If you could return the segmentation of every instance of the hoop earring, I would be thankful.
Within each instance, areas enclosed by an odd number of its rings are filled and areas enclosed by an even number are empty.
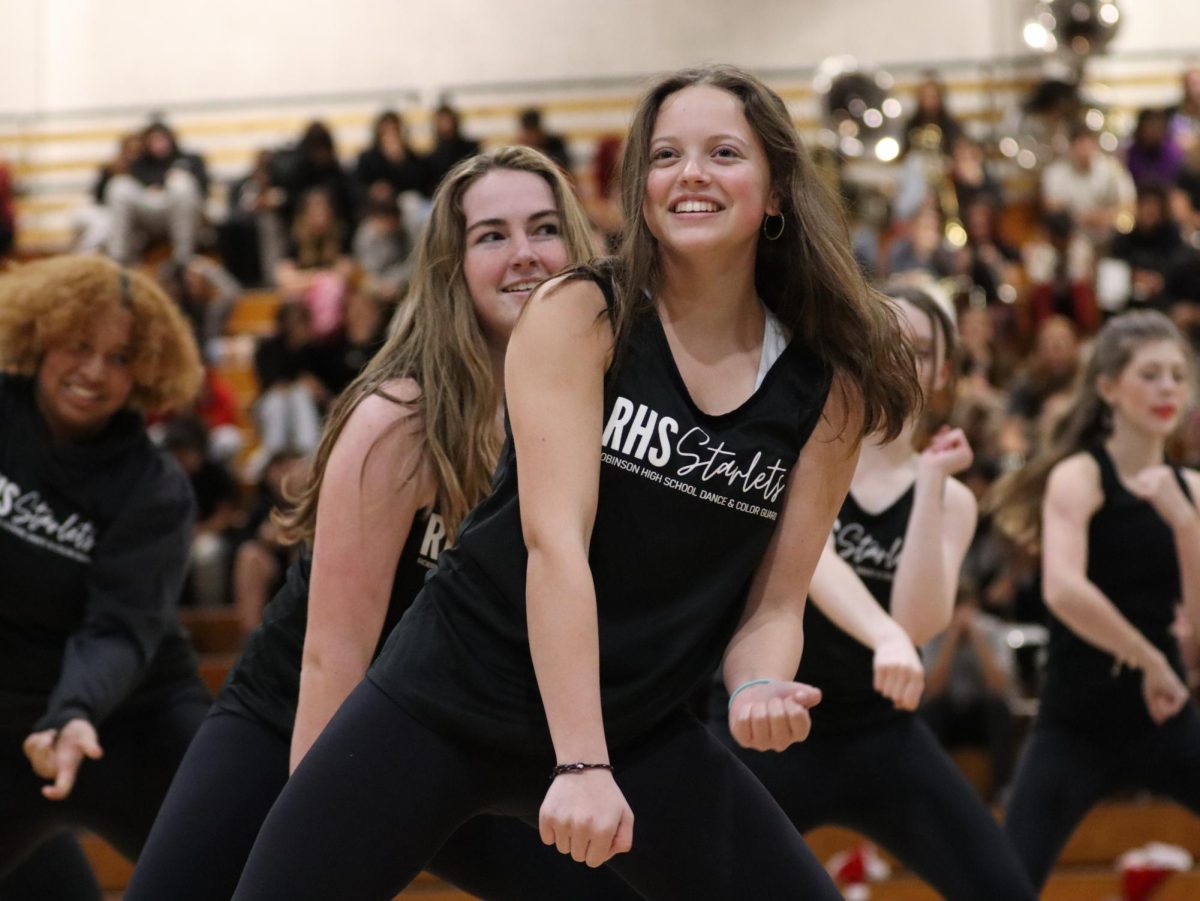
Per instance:
[[[769,241],[776,241],[781,237],[785,230],[786,222],[784,215],[781,213],[776,215],[769,215],[764,217],[762,227],[762,233],[765,239]],[[779,223],[778,229],[772,235],[768,229],[768,225],[769,221],[778,217]]]

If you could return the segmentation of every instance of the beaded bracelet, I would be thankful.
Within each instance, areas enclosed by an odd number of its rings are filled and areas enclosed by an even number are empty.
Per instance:
[[[733,701],[740,692],[750,687],[771,682],[773,680],[760,678],[745,682],[737,687],[730,695],[727,709],[732,710]]]
[[[611,764],[607,763],[597,763],[575,762],[574,763],[560,764],[554,767],[551,774],[550,779],[552,781],[561,775],[572,773],[577,773],[594,769],[603,769],[613,773],[613,768]]]

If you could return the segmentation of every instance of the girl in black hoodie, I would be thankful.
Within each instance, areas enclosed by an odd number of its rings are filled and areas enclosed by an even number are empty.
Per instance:
[[[0,876],[8,873],[44,840],[67,829],[87,828],[103,836],[127,857],[136,859],[179,759],[207,709],[209,698],[174,610],[187,559],[194,505],[186,475],[148,441],[141,412],[175,406],[194,395],[203,373],[188,324],[167,297],[148,280],[99,257],[61,257],[27,265],[0,278],[0,581],[0,837]]]

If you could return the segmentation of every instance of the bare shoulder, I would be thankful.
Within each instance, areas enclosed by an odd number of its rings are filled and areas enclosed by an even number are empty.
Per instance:
[[[592,331],[606,309],[606,302],[600,287],[590,279],[564,275],[550,279],[541,285],[530,297],[523,310],[516,331],[529,331],[547,328],[557,330],[567,329],[571,332],[582,331]]]
[[[1189,468],[1181,468],[1182,475],[1192,497],[1193,504],[1200,505],[1200,471]]]
[[[560,276],[545,283],[536,290],[527,302],[513,331],[505,361],[506,383],[511,401],[515,378],[519,380],[522,373],[569,378],[571,374],[601,373],[608,368],[613,348],[613,334],[603,293],[592,280]]]
[[[1048,476],[1045,499],[1047,505],[1061,512],[1089,518],[1103,503],[1099,466],[1093,456],[1085,452],[1079,452],[1065,458],[1053,467]]]
[[[812,440],[820,444],[836,444],[849,447],[856,452],[861,440],[864,417],[864,409],[861,392],[857,384],[843,373],[834,373],[826,401],[819,421],[814,431]]]
[[[343,454],[352,449],[363,455],[371,448],[379,444],[386,445],[391,451],[404,453],[419,446],[423,422],[418,402],[421,396],[420,386],[411,378],[390,380],[382,385],[379,391],[362,398],[350,413],[337,440],[337,447]]]
[[[974,493],[962,482],[953,477],[946,480],[945,499],[945,509],[953,519],[952,526],[956,529],[974,529],[978,514],[978,504]]]

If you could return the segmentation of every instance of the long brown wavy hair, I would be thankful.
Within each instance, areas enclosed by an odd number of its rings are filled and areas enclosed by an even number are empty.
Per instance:
[[[657,242],[643,219],[643,201],[650,162],[650,144],[659,110],[667,98],[688,86],[707,85],[725,90],[740,100],[747,120],[766,152],[772,186],[786,224],[779,240],[757,242],[755,285],[761,300],[836,373],[840,390],[858,392],[862,406],[860,437],[880,430],[889,441],[897,436],[908,417],[923,403],[910,343],[891,303],[868,285],[854,259],[842,206],[817,173],[781,98],[757,78],[734,66],[716,65],[670,73],[647,91],[635,112],[621,162],[621,196],[624,225],[616,277],[617,299],[614,318],[618,357],[633,319],[651,310],[661,279]]]
[[[461,161],[443,180],[433,198],[430,217],[418,244],[412,281],[388,340],[332,407],[307,480],[294,498],[294,508],[278,517],[291,541],[313,539],[319,494],[329,457],[352,412],[363,399],[375,393],[397,403],[404,403],[386,393],[382,386],[391,380],[411,378],[421,387],[421,397],[407,406],[421,415],[424,453],[437,479],[437,505],[451,539],[466,513],[486,494],[502,443],[496,429],[497,390],[487,345],[463,273],[466,223],[462,204],[465,192],[484,175],[499,170],[527,172],[545,179],[554,197],[570,265],[580,264],[592,257],[592,238],[587,219],[569,183],[554,163],[540,153],[527,147],[505,147]],[[401,480],[413,477],[415,470],[397,475]]]
[[[1100,378],[1117,379],[1141,347],[1149,343],[1172,340],[1181,348],[1194,376],[1195,361],[1187,340],[1166,316],[1156,311],[1135,311],[1122,314],[1108,321],[1097,335],[1090,355],[1077,382],[1066,413],[1054,425],[1045,448],[1025,467],[1007,474],[996,483],[984,506],[994,514],[995,522],[1006,535],[1025,547],[1036,548],[1041,540],[1041,508],[1047,482],[1054,467],[1067,457],[1103,442],[1111,432],[1111,411],[1099,393]]]
[[[30,377],[35,374],[48,348],[69,341],[86,332],[98,319],[124,308],[133,315],[131,342],[133,385],[127,405],[144,412],[158,412],[190,401],[199,389],[204,373],[191,328],[177,306],[151,278],[98,256],[65,255],[18,265],[0,275],[0,368]]]

